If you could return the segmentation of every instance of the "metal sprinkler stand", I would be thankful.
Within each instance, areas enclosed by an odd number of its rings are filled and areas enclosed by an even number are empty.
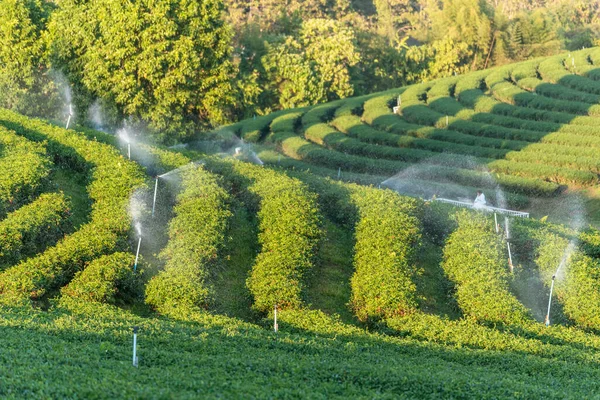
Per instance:
[[[495,226],[496,234],[499,234],[499,226],[497,218],[497,213],[494,213]]]
[[[66,129],[69,129],[70,123],[73,113],[72,109],[72,105],[70,102],[69,107],[69,112],[67,121],[65,130]]]
[[[153,199],[152,212],[151,216],[154,217],[155,213],[156,202],[157,198],[158,182],[159,178],[160,177],[156,176],[155,181],[155,185]]]
[[[278,307],[275,303],[274,310],[274,332],[278,332],[277,314]]]
[[[547,314],[545,320],[545,325],[547,328],[550,324],[550,314],[552,299],[553,289],[555,281],[556,275],[553,275],[551,285],[549,297]]]
[[[509,222],[508,217],[505,216],[505,235],[506,233],[505,239],[507,244],[507,248],[509,257],[509,267],[511,274],[514,270],[511,248],[510,243],[511,240],[509,228]]]
[[[133,328],[133,357],[132,362],[133,360],[133,366],[137,368],[138,366],[137,347],[137,336],[138,328],[139,327],[135,326]]]
[[[131,143],[129,142],[128,141],[127,146],[128,159],[131,160]]]
[[[134,272],[136,272],[138,263],[140,250],[142,237],[140,232],[140,238],[139,236],[137,247],[135,260],[134,267]]]

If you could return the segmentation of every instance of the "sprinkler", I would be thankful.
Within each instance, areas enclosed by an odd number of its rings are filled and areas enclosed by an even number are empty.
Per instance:
[[[494,213],[495,226],[496,234],[499,234],[499,226],[497,218],[497,213]]]
[[[156,203],[157,198],[157,194],[158,186],[159,176],[156,176],[155,181],[155,185],[153,198],[152,213],[151,215],[154,219]]]
[[[337,177],[339,181],[341,178],[341,167],[339,167],[338,170],[338,172]]]
[[[129,141],[127,144],[127,152],[129,160],[131,160],[131,144]]]
[[[277,314],[277,310],[278,308],[276,304],[275,303],[274,310],[274,332],[278,332]]]
[[[69,103],[69,112],[67,121],[66,125],[66,129],[69,129],[69,127],[71,120],[73,114],[72,105],[73,104]]]
[[[553,275],[551,285],[549,297],[547,314],[545,320],[545,325],[547,328],[550,324],[550,314],[552,299],[553,288],[554,286],[556,275]]]
[[[510,235],[509,226],[509,222],[508,217],[505,216],[505,223],[506,237],[507,247],[509,258],[509,266],[511,274],[514,270],[514,269],[511,250],[510,243],[511,238]]]
[[[449,118],[447,114],[446,116],[446,127],[448,127],[449,123]]]
[[[141,236],[141,232],[139,232],[139,237],[137,247],[135,260],[134,265],[134,272],[136,272],[138,263],[140,250],[142,237]]]
[[[139,327],[135,326],[133,328],[133,357],[132,362],[133,360],[133,366],[137,368],[138,366],[137,347],[137,336],[138,328]]]

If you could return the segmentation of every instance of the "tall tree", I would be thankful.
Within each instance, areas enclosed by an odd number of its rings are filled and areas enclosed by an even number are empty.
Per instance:
[[[215,125],[225,122],[224,106],[232,100],[233,92],[231,85],[231,31],[221,18],[223,6],[220,0],[111,0],[99,1],[63,0],[59,11],[55,13],[52,28],[57,60],[65,66],[70,78],[96,96],[117,105],[123,113],[149,122],[156,131],[182,139],[201,123]]]
[[[47,57],[47,43],[45,36],[46,23],[50,12],[50,5],[39,0],[0,0],[0,107],[11,108],[19,112],[39,116],[53,116],[58,107],[57,97],[49,70],[49,65]]]

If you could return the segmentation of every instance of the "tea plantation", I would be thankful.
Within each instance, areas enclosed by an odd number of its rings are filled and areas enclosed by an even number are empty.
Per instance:
[[[600,165],[600,49],[589,49],[302,109],[293,109],[251,119],[201,136],[184,151],[132,141],[130,149],[115,136],[79,127],[68,130],[0,108],[0,398],[596,398],[600,392],[600,236],[594,215]],[[431,196],[470,197],[483,188],[492,204],[531,211],[532,218],[494,219],[493,214],[454,207],[430,200]],[[574,196],[583,198],[577,216],[566,209],[568,224],[548,211]],[[133,328],[137,327],[137,367],[132,356]],[[551,286],[553,298],[548,327],[545,322]]]

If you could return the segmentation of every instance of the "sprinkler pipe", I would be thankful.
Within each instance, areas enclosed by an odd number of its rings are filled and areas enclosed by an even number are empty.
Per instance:
[[[139,236],[137,247],[135,260],[134,265],[134,273],[137,269],[137,268],[139,257],[140,250],[142,237],[140,232],[140,238]]]
[[[552,299],[553,289],[555,281],[556,275],[553,275],[552,278],[548,303],[548,307],[547,314],[545,320],[545,325],[547,328],[550,324],[550,314]]]
[[[152,212],[151,216],[154,217],[155,213],[156,202],[157,198],[157,194],[158,186],[159,176],[156,176],[155,181],[155,185],[153,199]]]
[[[127,149],[128,159],[131,160],[131,144],[129,141],[127,144]]]
[[[495,226],[496,234],[500,233],[499,232],[499,227],[497,217],[497,213],[494,213]]]
[[[278,307],[275,303],[274,310],[274,332],[278,332],[277,314]]]
[[[69,112],[67,121],[66,125],[66,129],[69,129],[71,119],[73,114],[72,109],[72,105],[70,102],[69,107]]]
[[[137,336],[138,328],[139,327],[135,326],[133,328],[133,355],[132,359],[133,363],[133,366],[137,368],[138,366],[137,347]]]

